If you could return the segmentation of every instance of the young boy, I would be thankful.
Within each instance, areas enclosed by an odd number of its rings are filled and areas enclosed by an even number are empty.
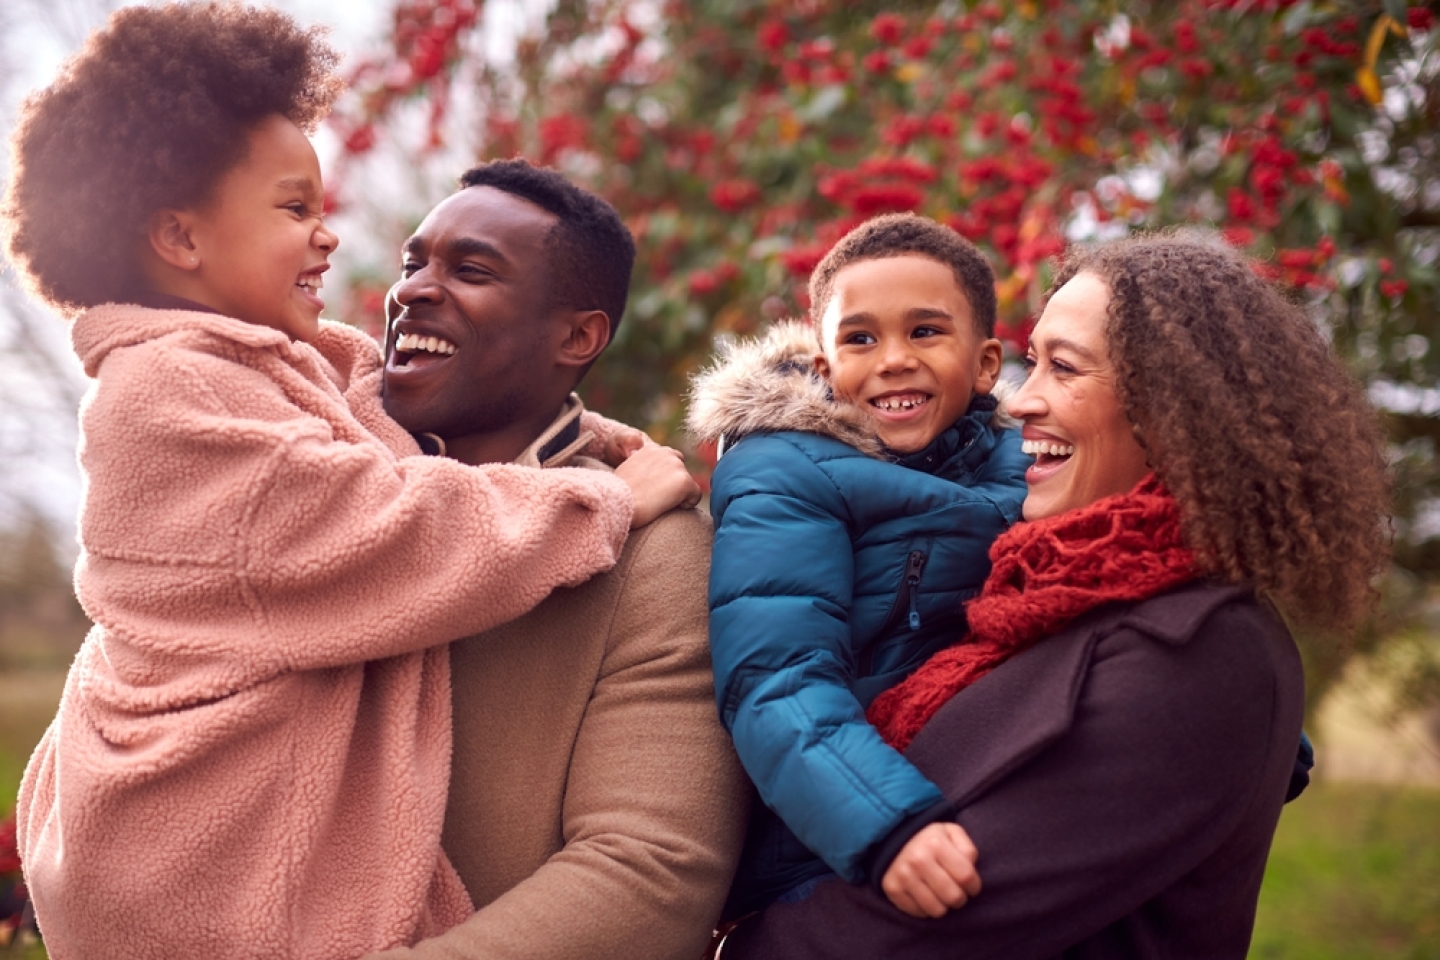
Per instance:
[[[736,348],[697,381],[689,426],[698,438],[719,440],[723,452],[713,477],[711,508],[717,525],[710,583],[711,639],[720,714],[760,795],[726,916],[737,917],[786,894],[804,896],[812,880],[832,870],[851,881],[875,881],[898,908],[916,916],[940,916],[978,891],[974,850],[939,790],[882,740],[864,716],[871,700],[966,631],[962,602],[976,594],[989,571],[988,546],[1019,517],[1028,463],[1017,432],[993,423],[1002,346],[993,336],[996,309],[993,273],[980,252],[950,229],[917,215],[889,215],[870,220],[839,241],[811,278],[812,317],[820,339],[799,323],[777,325],[763,340]]]

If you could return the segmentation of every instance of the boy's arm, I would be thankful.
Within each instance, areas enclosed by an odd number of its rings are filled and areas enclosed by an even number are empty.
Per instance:
[[[866,878],[868,854],[902,822],[942,803],[941,792],[880,738],[849,687],[855,672],[848,619],[852,601],[853,557],[846,506],[834,485],[812,461],[782,436],[755,436],[735,446],[720,462],[713,477],[712,506],[717,522],[710,583],[711,641],[720,714],[760,795],[810,849],[845,878],[858,882]]]

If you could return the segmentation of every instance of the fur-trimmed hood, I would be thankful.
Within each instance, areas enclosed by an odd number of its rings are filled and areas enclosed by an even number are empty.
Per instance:
[[[693,379],[686,427],[695,442],[717,441],[723,436],[728,444],[748,434],[761,431],[798,431],[831,437],[877,458],[886,456],[886,449],[878,436],[872,418],[861,406],[835,398],[827,382],[815,372],[813,359],[819,348],[812,328],[798,319],[776,322],[760,337],[720,344],[716,361]],[[1002,403],[1014,388],[1002,379],[991,393]],[[993,416],[997,427],[1015,426],[1015,421],[998,409]]]
[[[686,428],[696,442],[714,441],[724,437],[730,442],[755,431],[799,431],[831,437],[878,458],[884,450],[868,414],[857,405],[835,399],[827,382],[815,372],[813,359],[819,348],[813,330],[801,321],[793,320],[774,323],[762,337],[721,344],[716,362],[693,380]]]

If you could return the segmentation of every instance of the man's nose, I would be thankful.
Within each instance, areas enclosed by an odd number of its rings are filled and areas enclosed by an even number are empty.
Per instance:
[[[403,308],[415,303],[435,301],[441,294],[431,270],[427,266],[417,269],[407,277],[403,277],[390,289],[390,297]]]

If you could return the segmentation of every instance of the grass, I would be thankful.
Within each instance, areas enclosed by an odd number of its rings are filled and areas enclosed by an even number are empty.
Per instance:
[[[1274,842],[1261,895],[1250,960],[1440,960],[1440,790],[1363,784],[1318,783],[1285,810]]]
[[[1440,789],[1322,782],[1312,786],[1299,800],[1286,807],[1273,846],[1260,901],[1250,960],[1440,960]],[[51,671],[22,674],[0,673],[0,814],[11,806],[25,762],[49,720],[59,696],[64,673]],[[0,947],[0,960],[44,960],[43,950],[7,952]]]

